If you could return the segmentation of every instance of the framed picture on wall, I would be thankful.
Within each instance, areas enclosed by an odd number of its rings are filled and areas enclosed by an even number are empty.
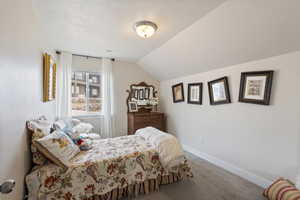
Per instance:
[[[176,103],[180,102],[184,102],[184,92],[183,83],[180,83],[172,86],[173,102]]]
[[[190,104],[196,104],[201,105],[202,103],[202,92],[203,84],[201,83],[189,83],[188,86],[188,98],[187,103]]]
[[[241,73],[240,89],[239,94],[239,102],[258,104],[264,105],[268,105],[270,104],[270,100],[272,84],[273,75],[274,71],[257,71],[253,72],[245,72]]]
[[[56,91],[56,64],[52,58],[50,54],[44,53],[43,56],[43,100],[44,102],[51,101],[55,99]]]
[[[208,82],[208,88],[209,92],[210,102],[211,105],[215,105],[231,103],[229,88],[228,82],[228,78],[227,77],[224,77]]]

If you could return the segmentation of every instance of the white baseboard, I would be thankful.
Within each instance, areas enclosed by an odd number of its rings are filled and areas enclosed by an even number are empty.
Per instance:
[[[251,182],[264,188],[268,187],[272,182],[271,180],[268,180],[255,174],[248,171],[240,168],[229,163],[212,156],[209,155],[205,153],[201,152],[194,148],[187,145],[182,144],[184,150],[197,156],[228,171],[245,179]]]

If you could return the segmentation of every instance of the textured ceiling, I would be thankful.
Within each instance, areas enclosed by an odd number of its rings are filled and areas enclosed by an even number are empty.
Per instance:
[[[203,72],[245,62],[269,57],[300,50],[300,0],[229,0],[224,3],[212,11],[159,47],[143,58],[138,62],[144,69],[160,80],[164,80],[186,75]]]
[[[61,50],[70,51],[74,53],[95,56],[105,56],[134,61],[139,59],[160,46],[176,34],[184,29],[224,2],[224,0],[122,0],[32,0],[35,14],[41,24],[46,37],[49,38],[50,47]],[[140,20],[150,20],[158,24],[159,30],[152,38],[145,40],[137,36],[133,30],[133,24]],[[112,52],[106,52],[107,49],[112,50]]]

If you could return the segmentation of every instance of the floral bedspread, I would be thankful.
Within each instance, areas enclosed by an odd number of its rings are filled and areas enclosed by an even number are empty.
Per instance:
[[[133,135],[122,137],[98,140],[93,140],[93,148],[88,151],[82,151],[71,160],[72,166],[66,171],[59,167],[50,163],[40,167],[34,168],[30,174],[26,177],[26,181],[29,192],[29,200],[55,200],[60,199],[67,200],[71,200],[75,199],[82,200],[95,195],[101,195],[111,191],[117,188],[122,188],[132,184],[143,182],[147,179],[154,179],[161,175],[168,175],[169,171],[164,170],[159,160],[159,156],[154,147],[141,136]],[[180,170],[191,174],[188,164],[186,162],[171,171],[176,173]]]

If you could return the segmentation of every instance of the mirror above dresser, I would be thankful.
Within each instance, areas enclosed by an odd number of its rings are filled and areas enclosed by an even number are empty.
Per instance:
[[[126,91],[128,92],[127,104],[128,112],[146,112],[157,111],[158,99],[157,92],[154,86],[153,85],[149,85],[144,82],[140,82],[142,83],[134,84],[130,85],[130,89]]]

